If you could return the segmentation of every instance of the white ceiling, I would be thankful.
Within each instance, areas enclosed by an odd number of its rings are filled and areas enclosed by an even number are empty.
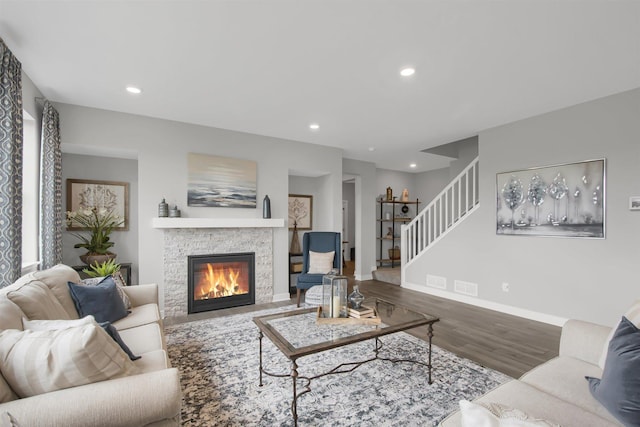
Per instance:
[[[409,171],[408,163],[417,162],[416,172],[446,166],[449,159],[420,152],[421,150],[475,135],[481,130],[640,86],[640,1],[485,0],[447,1],[370,0],[50,1],[0,0],[0,35],[22,63],[24,70],[49,100],[253,133],[342,148],[345,157],[373,162],[380,168]],[[399,70],[409,64],[418,70],[412,78],[400,78]],[[132,83],[145,91],[136,97],[129,94],[123,88]],[[312,133],[307,126],[312,122],[320,123],[320,130]]]

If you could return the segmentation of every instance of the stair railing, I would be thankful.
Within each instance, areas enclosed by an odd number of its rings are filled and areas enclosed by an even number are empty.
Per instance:
[[[479,158],[477,157],[455,178],[409,223],[401,227],[401,247],[402,265],[405,266],[443,237],[479,205]]]

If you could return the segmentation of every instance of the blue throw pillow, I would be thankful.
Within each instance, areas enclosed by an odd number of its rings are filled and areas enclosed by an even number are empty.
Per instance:
[[[640,427],[640,330],[625,317],[623,317],[610,342],[604,368],[601,379],[587,377],[592,395],[617,419],[627,427]]]
[[[116,328],[109,322],[103,322],[99,324],[111,337],[115,342],[119,344],[123,351],[129,356],[130,360],[137,360],[141,358],[141,356],[137,356],[133,354],[133,353],[122,339],[119,334]]]
[[[93,315],[97,323],[108,322],[114,322],[127,316],[128,313],[118,292],[114,280],[110,277],[106,277],[102,282],[95,286],[86,286],[68,282],[70,293],[80,317],[84,317],[88,315]]]

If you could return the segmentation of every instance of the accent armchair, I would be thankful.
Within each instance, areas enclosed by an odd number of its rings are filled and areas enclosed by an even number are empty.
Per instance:
[[[298,276],[296,285],[297,291],[297,306],[300,307],[300,294],[314,286],[322,284],[322,277],[332,269],[341,270],[341,234],[334,232],[308,232],[303,234],[303,253],[302,272]],[[329,252],[333,252],[333,258],[329,266],[329,257]],[[311,251],[317,253],[313,255],[313,264],[310,253]]]

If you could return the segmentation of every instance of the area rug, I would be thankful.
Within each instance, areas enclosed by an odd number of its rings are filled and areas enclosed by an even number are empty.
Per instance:
[[[295,306],[198,321],[165,327],[168,349],[172,364],[180,370],[183,397],[182,422],[184,426],[294,426],[291,412],[292,386],[290,378],[264,377],[264,385],[259,388],[259,362],[258,329],[252,321],[252,317],[295,308]],[[375,361],[361,366],[352,372],[322,377],[312,382],[311,391],[298,399],[299,426],[434,426],[457,408],[460,399],[471,400],[507,381],[510,377],[433,346],[433,384],[427,384],[427,369],[419,364]],[[343,347],[298,359],[300,375],[314,375],[328,370],[342,363],[365,359],[373,355],[373,342],[369,341]],[[424,360],[428,343],[406,333],[398,333],[382,337],[384,356]],[[292,365],[266,337],[262,340],[264,365],[272,372],[289,373]]]

